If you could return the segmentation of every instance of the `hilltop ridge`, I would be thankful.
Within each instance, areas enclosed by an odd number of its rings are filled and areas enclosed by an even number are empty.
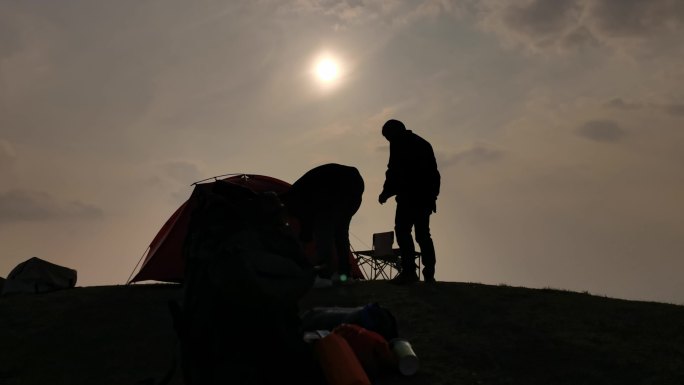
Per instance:
[[[419,284],[397,287],[381,281],[312,290],[301,302],[301,310],[317,306],[358,306],[375,301],[392,311],[398,321],[400,335],[410,340],[421,361],[420,373],[412,377],[389,375],[374,384],[678,384],[684,377],[684,306],[614,299],[566,291],[464,283],[440,282],[434,285]],[[0,363],[0,383],[7,385],[22,384],[134,384],[147,378],[161,378],[170,365],[175,351],[175,338],[167,305],[169,300],[181,298],[180,285],[153,284],[145,285],[84,287],[44,294],[0,297]],[[182,384],[178,370],[171,384]]]

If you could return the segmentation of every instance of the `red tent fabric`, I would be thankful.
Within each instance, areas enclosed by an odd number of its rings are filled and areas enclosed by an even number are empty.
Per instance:
[[[151,242],[139,271],[129,282],[136,282],[149,280],[182,283],[184,278],[185,263],[182,252],[184,243],[192,213],[197,204],[191,199],[187,199],[171,216],[162,227]],[[233,175],[222,180],[224,181],[246,187],[255,192],[264,192],[271,191],[280,194],[288,190],[292,185],[281,180],[268,176],[248,174]],[[361,271],[349,253],[353,261],[352,266],[354,277],[363,278]],[[194,188],[209,188],[214,182],[196,184]],[[309,254],[315,249],[306,244],[305,251]]]

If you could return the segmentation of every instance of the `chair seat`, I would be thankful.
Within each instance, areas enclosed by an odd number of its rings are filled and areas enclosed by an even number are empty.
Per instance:
[[[393,255],[375,255],[373,250],[368,250],[354,252],[358,255],[361,255],[366,257],[388,262],[392,263],[396,263],[400,262],[400,249],[396,248],[397,249],[392,249]]]
[[[392,254],[383,253],[382,255],[378,255],[376,250],[370,250],[354,251],[353,253],[357,260],[358,265],[367,280],[390,279],[397,275],[401,268],[401,252],[399,248],[392,248]],[[420,267],[420,260],[421,254],[417,251],[416,256]],[[420,277],[420,268],[418,268],[418,274]]]

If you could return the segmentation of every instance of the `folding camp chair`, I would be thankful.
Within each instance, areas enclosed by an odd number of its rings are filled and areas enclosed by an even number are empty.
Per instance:
[[[378,233],[373,234],[373,250],[355,251],[353,253],[356,258],[358,265],[367,280],[392,279],[401,269],[401,258],[400,249],[393,248],[394,238],[394,231]],[[420,252],[416,252],[416,257],[418,260],[418,271],[419,277],[421,269]]]

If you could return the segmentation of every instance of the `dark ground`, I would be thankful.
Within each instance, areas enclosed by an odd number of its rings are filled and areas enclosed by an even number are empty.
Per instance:
[[[398,320],[400,335],[410,340],[421,361],[421,370],[413,378],[391,373],[374,384],[421,384],[684,384],[684,306],[619,300],[565,291],[443,282],[430,286],[419,284],[408,287],[395,287],[379,280],[337,288],[316,289],[301,301],[302,310],[315,306],[360,306],[370,302],[378,302],[392,311]],[[133,385],[147,378],[160,379],[170,367],[175,350],[175,339],[167,302],[181,295],[178,285],[134,285],[79,288],[45,294],[0,297],[0,385],[69,384]],[[172,384],[181,384],[180,374],[177,370]]]

